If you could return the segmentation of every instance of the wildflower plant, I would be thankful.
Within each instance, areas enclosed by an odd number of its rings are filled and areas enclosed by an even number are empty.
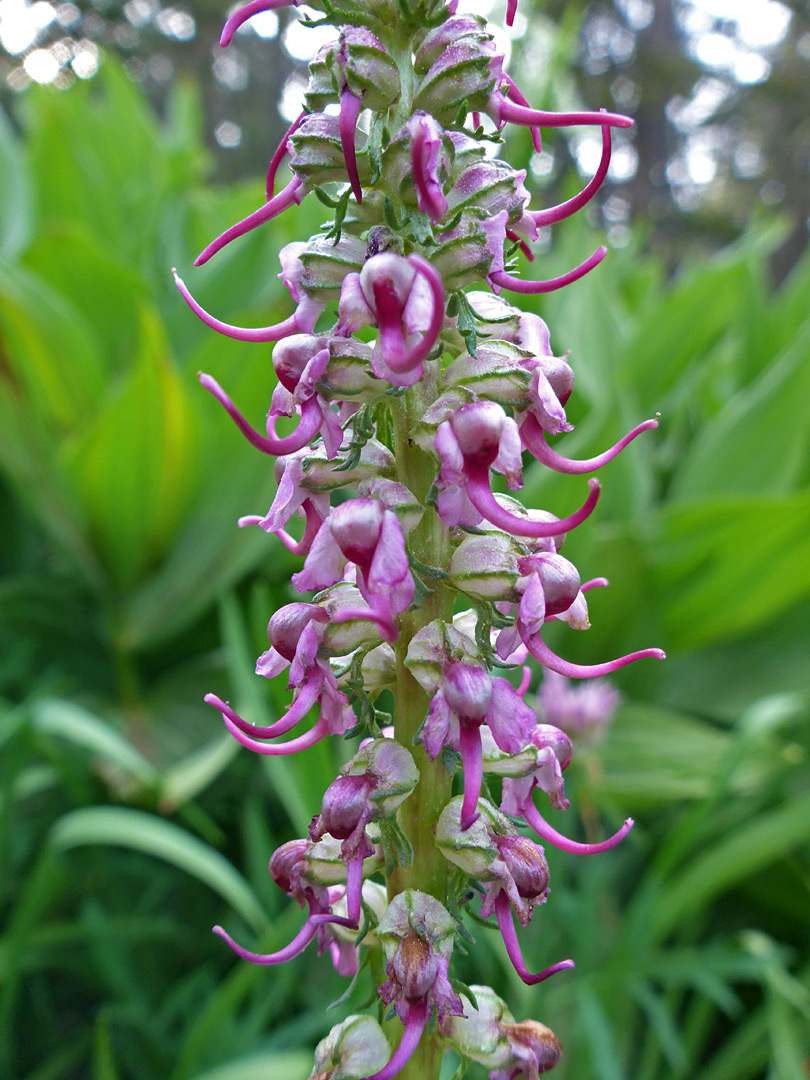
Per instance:
[[[274,535],[303,561],[291,584],[307,597],[272,614],[257,674],[289,680],[290,709],[270,726],[255,727],[215,694],[206,698],[241,745],[260,755],[290,755],[329,737],[363,740],[328,788],[306,836],[283,845],[270,859],[270,876],[307,914],[292,943],[272,955],[253,954],[218,927],[216,931],[241,958],[263,966],[288,962],[315,940],[346,978],[368,965],[378,990],[377,1013],[345,1018],[318,1047],[312,1077],[437,1080],[446,1047],[489,1068],[493,1080],[533,1079],[556,1064],[562,1050],[553,1033],[534,1019],[517,1023],[491,988],[463,986],[453,975],[454,946],[471,937],[466,916],[496,920],[519,978],[531,986],[575,964],[567,958],[538,973],[520,951],[519,934],[548,899],[549,871],[542,843],[585,856],[610,849],[628,833],[633,821],[599,844],[568,840],[545,821],[535,802],[536,789],[557,809],[567,809],[562,773],[572,758],[571,740],[559,727],[541,722],[523,698],[530,682],[529,656],[556,676],[590,680],[662,651],[649,648],[590,666],[569,662],[551,650],[542,633],[550,620],[588,629],[587,591],[607,581],[586,580],[560,551],[567,532],[582,525],[596,509],[601,485],[591,477],[583,504],[562,519],[493,490],[493,471],[512,493],[521,490],[524,453],[562,474],[592,474],[658,421],[647,419],[601,455],[581,462],[565,457],[547,441],[572,429],[564,411],[575,380],[567,360],[554,354],[545,322],[512,306],[503,293],[541,294],[570,285],[603,260],[603,246],[576,268],[550,281],[515,276],[515,261],[543,227],[571,217],[594,197],[608,172],[612,129],[633,121],[607,111],[551,113],[531,108],[509,76],[484,19],[456,13],[456,0],[316,0],[320,18],[304,22],[334,27],[335,36],[312,60],[302,109],[271,160],[265,204],[208,244],[195,266],[310,195],[334,211],[324,231],[280,251],[281,277],[297,307],[278,325],[251,330],[226,324],[201,309],[179,277],[176,284],[191,310],[220,334],[248,342],[276,342],[271,359],[278,379],[263,431],[256,430],[211,376],[199,376],[255,449],[276,458],[277,495],[267,512],[239,520]],[[597,173],[578,195],[552,208],[532,209],[523,173],[493,155],[506,123],[528,126],[538,148],[542,128],[587,124],[601,128],[603,153]],[[254,0],[228,18],[222,44],[252,15],[296,0]],[[500,782],[500,807],[486,797],[485,775]],[[276,172],[287,157],[293,179],[276,192]],[[297,418],[292,434],[276,434],[279,417]],[[286,530],[295,515],[304,520],[300,540]]]

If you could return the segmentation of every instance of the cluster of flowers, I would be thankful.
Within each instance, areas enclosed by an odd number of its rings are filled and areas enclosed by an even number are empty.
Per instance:
[[[540,721],[523,699],[530,682],[529,656],[558,676],[587,680],[662,651],[651,648],[588,667],[557,656],[542,639],[547,621],[588,628],[587,592],[605,579],[585,581],[560,551],[566,533],[590,517],[600,495],[594,478],[582,508],[561,519],[492,491],[493,469],[513,492],[522,486],[522,453],[563,474],[593,473],[657,420],[647,420],[598,457],[577,461],[561,456],[546,439],[572,429],[564,410],[574,382],[568,360],[554,355],[544,321],[510,306],[500,292],[538,293],[560,288],[590,271],[605,255],[604,247],[571,272],[551,281],[524,281],[507,268],[541,227],[570,217],[594,196],[608,171],[612,129],[632,122],[606,111],[553,114],[531,109],[507,73],[483,19],[455,14],[455,0],[322,0],[314,5],[338,34],[311,62],[304,107],[271,161],[265,204],[208,245],[196,265],[312,192],[335,211],[331,229],[280,251],[281,277],[297,307],[293,315],[275,326],[243,330],[205,313],[177,277],[184,300],[206,324],[233,339],[276,343],[271,360],[278,380],[263,433],[253,427],[212,377],[199,376],[255,448],[276,457],[277,494],[268,512],[240,520],[274,534],[304,562],[291,584],[314,598],[282,607],[268,622],[269,650],[258,659],[257,673],[271,679],[286,672],[293,698],[286,714],[268,727],[252,726],[215,694],[207,697],[239,743],[261,755],[291,755],[329,736],[368,735],[328,788],[307,837],[283,845],[270,859],[271,878],[308,913],[302,929],[287,947],[268,956],[249,952],[216,928],[236,954],[254,963],[274,966],[299,954],[315,938],[342,975],[353,976],[363,962],[385,974],[378,993],[405,1027],[393,1053],[383,1027],[371,1016],[350,1016],[318,1046],[313,1078],[389,1080],[422,1048],[420,1075],[431,1080],[445,1045],[489,1068],[493,1080],[538,1077],[558,1060],[561,1050],[552,1032],[534,1021],[515,1023],[505,1004],[487,987],[464,987],[449,976],[454,942],[473,897],[482,895],[479,917],[495,916],[513,967],[528,985],[574,964],[566,959],[534,974],[523,959],[513,919],[524,927],[548,894],[549,872],[542,845],[519,832],[519,819],[543,842],[582,855],[608,850],[625,837],[633,821],[599,844],[568,840],[544,820],[533,799],[538,788],[558,810],[567,808],[562,775],[571,758],[571,740],[560,728]],[[531,210],[523,171],[514,170],[486,150],[507,122],[529,126],[538,147],[541,126],[599,125],[604,150],[598,171],[578,196],[548,210]],[[253,0],[227,20],[222,44],[253,14],[296,0]],[[482,796],[485,772],[501,780],[500,808]],[[385,691],[393,695],[396,709],[390,726],[376,707]],[[287,157],[293,179],[275,195],[276,172]],[[278,417],[298,418],[292,435],[277,435]],[[317,718],[303,733],[278,741],[314,711]],[[285,531],[295,514],[304,520],[300,540]],[[452,798],[452,773],[461,765],[463,792]],[[493,670],[517,670],[519,686]],[[352,494],[333,506],[331,495],[343,488]],[[436,1032],[423,1033],[435,1010]]]

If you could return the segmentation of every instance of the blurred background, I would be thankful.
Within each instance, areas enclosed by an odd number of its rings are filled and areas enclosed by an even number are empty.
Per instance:
[[[269,349],[222,340],[193,317],[175,292],[168,269],[175,264],[203,304],[225,319],[254,326],[287,317],[291,304],[276,276],[278,248],[317,230],[324,215],[312,199],[193,271],[190,261],[208,240],[263,201],[263,172],[283,130],[300,108],[305,61],[321,41],[286,11],[255,19],[226,51],[215,46],[226,10],[208,2],[0,0],[0,1078],[14,1080],[304,1080],[315,1042],[372,993],[366,976],[330,1011],[346,986],[314,951],[270,973],[238,962],[207,929],[218,921],[248,946],[270,951],[292,938],[302,916],[267,879],[266,858],[279,843],[304,833],[345,747],[321,746],[293,759],[258,761],[231,741],[201,697],[213,689],[259,724],[280,715],[286,692],[252,675],[270,613],[293,597],[288,579],[297,561],[259,530],[237,530],[237,516],[267,510],[275,490],[270,462],[247,446],[195,379],[209,370],[258,421],[273,392]],[[566,1049],[559,1080],[795,1080],[810,1075],[810,475],[810,257],[807,253],[810,164],[810,4],[796,0],[522,0],[513,31],[501,35],[513,76],[537,107],[612,106],[635,115],[637,127],[619,135],[609,180],[584,221],[568,221],[540,239],[533,273],[548,278],[582,260],[605,235],[613,250],[602,268],[562,293],[531,301],[578,374],[565,453],[591,454],[658,410],[662,423],[607,468],[598,516],[566,543],[584,577],[606,574],[612,587],[591,594],[591,632],[555,627],[549,643],[569,658],[591,662],[651,644],[667,649],[667,664],[639,664],[615,677],[622,701],[611,723],[579,733],[567,783],[572,809],[551,819],[562,831],[606,834],[631,814],[638,824],[618,850],[587,860],[551,851],[552,895],[521,939],[530,965],[575,956],[577,970],[528,990],[485,928],[460,976],[504,993],[518,1018],[536,1018],[554,1028]],[[547,133],[541,155],[519,131],[507,149],[541,206],[573,194],[599,162],[598,133]],[[527,471],[527,500],[564,514],[578,499],[577,481]],[[475,6],[503,26],[503,7]]]

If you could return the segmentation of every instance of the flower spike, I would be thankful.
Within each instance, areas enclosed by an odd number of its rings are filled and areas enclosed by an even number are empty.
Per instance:
[[[241,25],[258,13],[269,11],[288,6],[298,6],[299,0],[253,0],[238,9],[229,17],[223,28],[220,39],[220,47],[227,47],[231,42],[235,33]]]
[[[538,461],[558,472],[569,474],[582,474],[597,470],[617,456],[627,445],[645,431],[658,428],[658,417],[648,420],[636,426],[612,447],[600,454],[588,459],[574,460],[563,457],[551,448],[546,441],[545,434],[535,418],[529,413],[521,426],[520,431],[524,446]]]
[[[607,249],[603,244],[585,261],[575,268],[556,278],[540,281],[529,281],[517,278],[503,270],[494,270],[489,276],[490,283],[496,291],[503,288],[516,292],[526,294],[536,294],[552,292],[562,288],[580,279],[597,266],[604,258],[607,253]]]

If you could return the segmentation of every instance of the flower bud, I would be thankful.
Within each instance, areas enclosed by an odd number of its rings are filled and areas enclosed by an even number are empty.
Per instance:
[[[296,867],[300,871],[306,864],[306,856],[313,846],[311,840],[300,838],[288,842],[280,846],[270,858],[268,868],[271,878],[278,887],[288,894],[293,891],[293,880]]]
[[[377,1020],[368,1015],[352,1015],[334,1027],[316,1047],[313,1071],[310,1075],[310,1080],[360,1080],[379,1071],[388,1061],[391,1051],[385,1035]]]
[[[299,127],[288,139],[290,167],[297,177],[310,188],[332,182],[345,183],[347,178],[346,164],[341,143],[338,118],[319,112],[313,112],[304,118]],[[371,174],[367,154],[361,153],[355,158],[360,179],[364,184],[369,182]]]
[[[383,444],[371,438],[361,449],[359,462],[351,469],[335,471],[336,467],[344,462],[342,456],[328,460],[322,447],[317,448],[304,458],[302,467],[303,475],[301,486],[308,491],[314,493],[334,491],[372,477],[390,475],[394,473],[395,463],[393,455]]]
[[[356,618],[343,622],[334,622],[335,615],[345,610],[363,609],[366,605],[358,589],[350,582],[340,582],[316,595],[317,604],[324,608],[329,618],[323,637],[323,651],[330,656],[345,656],[353,652],[358,648],[373,647],[380,643],[380,634],[375,624],[367,619]]]
[[[285,660],[292,662],[295,656],[298,643],[305,628],[313,621],[318,624],[325,624],[328,620],[328,614],[319,605],[297,602],[285,606],[277,610],[270,619],[267,630],[267,634],[271,645]]]
[[[495,89],[504,58],[497,51],[490,35],[482,34],[476,38],[468,37],[445,44],[425,74],[416,94],[414,107],[433,115],[442,125],[449,125],[455,121],[462,103],[466,101],[469,110],[484,109]],[[429,51],[435,48],[434,42],[439,38],[444,42],[447,37],[447,23],[425,41]]]
[[[545,600],[545,616],[555,615],[566,611],[575,600],[580,588],[580,576],[575,566],[568,560],[558,554],[545,552],[535,555],[524,556],[518,560],[518,568],[521,574],[525,576],[536,574],[540,580]]]
[[[493,841],[501,858],[506,865],[515,883],[519,896],[525,899],[537,901],[545,898],[549,883],[549,868],[542,848],[527,838],[517,835],[495,836]]]
[[[521,552],[513,537],[498,532],[491,532],[483,536],[467,536],[453,553],[448,567],[450,583],[460,591],[472,597],[497,601],[513,601],[517,599],[515,586],[519,576],[517,562]]]
[[[474,393],[477,397],[519,409],[525,409],[530,403],[528,391],[531,373],[524,362],[531,356],[527,351],[507,341],[489,340],[479,342],[476,357],[463,352],[449,365],[443,374],[439,386],[443,390],[462,386]]]
[[[321,814],[315,817],[310,827],[310,835],[317,840],[325,832],[340,840],[347,840],[363,824],[368,821],[368,806],[369,794],[372,788],[372,781],[365,776],[349,776],[341,775],[327,787],[322,800]]]
[[[305,269],[299,283],[309,297],[324,303],[339,298],[342,281],[348,273],[360,270],[365,260],[365,242],[344,232],[337,244],[322,235],[315,235],[297,255]]]
[[[379,738],[365,743],[350,760],[343,765],[340,771],[346,779],[365,777],[371,786],[372,796],[375,807],[373,818],[392,816],[418,783],[419,774],[410,751],[393,739]]]
[[[442,1023],[441,1032],[461,1056],[477,1062],[490,1070],[491,1080],[537,1080],[538,1074],[548,1071],[559,1061],[562,1051],[556,1036],[544,1025],[530,1020],[516,1023],[505,1002],[488,987],[475,985],[469,988],[475,996],[477,1009],[464,997],[464,1015],[460,1017],[449,1017]]]

